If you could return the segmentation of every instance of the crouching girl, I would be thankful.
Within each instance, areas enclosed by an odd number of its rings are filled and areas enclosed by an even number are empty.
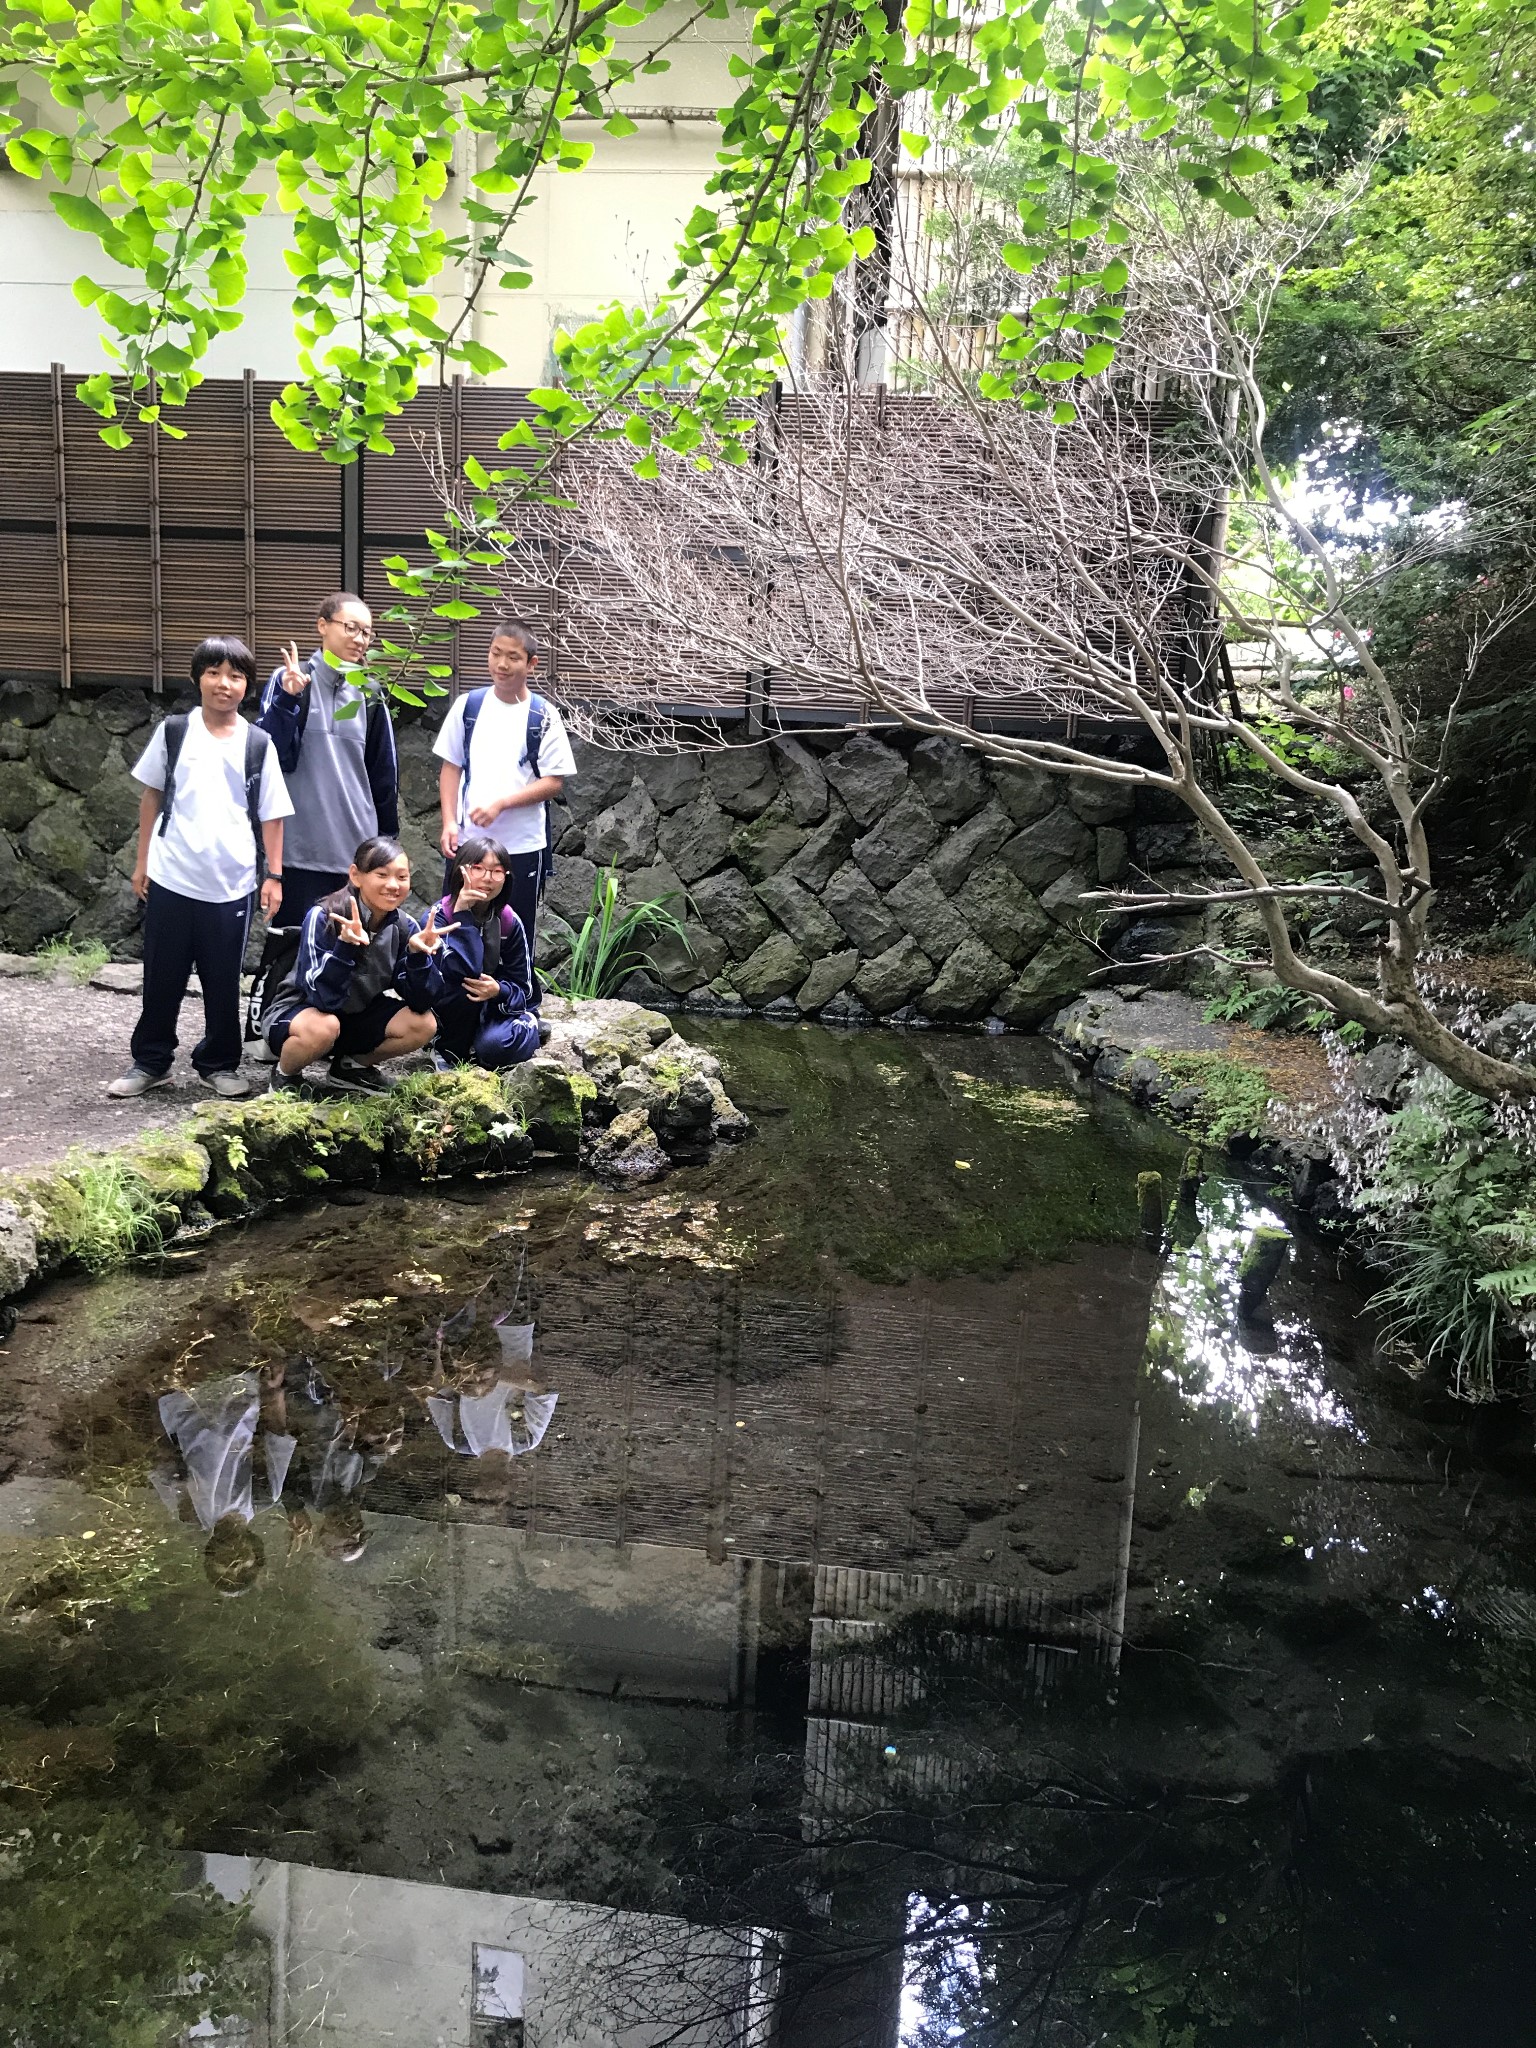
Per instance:
[[[525,928],[508,901],[508,858],[498,843],[482,835],[464,835],[448,867],[446,892],[438,907],[444,921],[441,966],[444,987],[436,1005],[438,1064],[469,1060],[487,1069],[507,1068],[533,1057],[539,1046],[538,1019],[527,1010],[534,975]]]
[[[352,859],[347,886],[322,899],[305,915],[296,959],[282,979],[261,1021],[264,1035],[278,1057],[274,1088],[298,1088],[303,1068],[317,1057],[330,1056],[329,1085],[351,1093],[378,1094],[389,1085],[376,1070],[379,1062],[403,1056],[424,1046],[437,1030],[433,1007],[443,992],[440,958],[445,937],[432,910],[423,928],[401,908],[410,890],[410,865],[398,841],[385,836],[365,840]]]

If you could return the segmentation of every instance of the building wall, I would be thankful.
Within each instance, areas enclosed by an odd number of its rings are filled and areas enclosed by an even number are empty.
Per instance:
[[[525,385],[545,381],[554,327],[589,315],[616,297],[632,301],[664,287],[679,226],[702,196],[720,140],[714,121],[641,119],[639,133],[619,141],[594,124],[572,123],[571,135],[595,143],[593,159],[581,173],[544,172],[512,244],[534,276],[526,291],[489,293],[476,332],[508,362],[493,381]],[[130,290],[137,279],[106,261],[93,241],[63,227],[49,200],[50,181],[20,177],[0,161],[0,285],[8,316],[0,326],[0,371],[39,371],[58,361],[81,375],[106,367],[97,317],[73,297],[73,281],[83,273]],[[262,378],[289,378],[298,368],[289,304],[293,282],[283,260],[289,221],[273,205],[249,230],[250,280],[241,327],[215,340],[202,367],[209,376],[238,376],[249,366]],[[699,22],[677,46],[668,72],[642,79],[620,98],[641,112],[655,106],[711,111],[733,97],[727,65],[735,37],[728,23]],[[475,138],[462,137],[452,180],[434,215],[445,233],[459,233]],[[29,124],[63,130],[70,115],[49,101],[33,107]],[[449,313],[460,305],[461,279],[445,270],[435,286]],[[647,47],[674,27],[665,11],[645,25]]]
[[[581,770],[552,818],[557,864],[546,905],[579,927],[600,867],[619,870],[627,901],[668,897],[685,912],[688,942],[664,941],[631,992],[648,1000],[851,1021],[876,1018],[961,1023],[990,1017],[1029,1030],[1086,985],[1104,962],[1075,933],[1085,893],[1124,878],[1136,862],[1170,883],[1188,875],[1193,829],[1134,804],[1125,787],[990,767],[955,742],[858,731],[678,756],[579,751]],[[134,957],[140,910],[130,888],[139,793],[128,772],[167,702],[130,689],[62,694],[52,684],[0,683],[0,946],[24,953],[65,930]],[[418,876],[434,889],[440,865],[435,718],[400,721],[402,835]],[[1115,942],[1128,958],[1189,942],[1177,923],[1134,925]],[[543,964],[560,955],[552,925],[539,937]]]

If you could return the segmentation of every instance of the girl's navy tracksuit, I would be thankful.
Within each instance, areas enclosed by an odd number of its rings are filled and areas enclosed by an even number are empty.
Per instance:
[[[305,1007],[339,1015],[341,1027],[333,1054],[358,1057],[378,1048],[401,999],[408,1009],[422,1014],[435,1010],[443,998],[446,983],[439,963],[443,949],[433,955],[411,950],[407,942],[421,929],[414,918],[402,911],[385,912],[371,928],[368,948],[361,949],[343,942],[323,901],[304,917],[297,958],[277,989],[260,1025],[274,1051],[281,1051],[292,1017]]]
[[[438,1021],[438,1049],[449,1056],[491,1069],[513,1066],[533,1056],[538,1050],[538,1020],[527,1008],[534,979],[525,926],[509,905],[500,911],[499,955],[492,969],[499,983],[499,994],[479,1003],[463,993],[463,981],[485,972],[488,936],[486,925],[467,913],[455,914],[446,895],[439,905],[438,924],[445,934],[441,956],[443,989],[434,1004]]]

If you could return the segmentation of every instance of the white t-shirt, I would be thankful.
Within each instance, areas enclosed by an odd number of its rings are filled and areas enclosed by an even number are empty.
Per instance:
[[[535,778],[525,761],[530,698],[508,704],[487,688],[472,731],[471,756],[460,794],[460,832],[483,831],[510,853],[536,852],[547,844],[546,805],[535,804],[503,809],[487,827],[469,824],[471,809],[527,787]],[[538,768],[539,776],[573,777],[577,771],[568,736],[556,708],[546,698]],[[453,701],[434,746],[435,755],[461,768],[465,766],[463,736],[466,693]]]
[[[245,794],[246,721],[237,718],[232,733],[220,738],[209,732],[200,709],[191,712],[176,766],[176,785],[171,815],[163,834],[157,818],[151,829],[147,865],[149,879],[170,891],[201,902],[226,903],[248,896],[256,886],[255,849]],[[277,762],[275,745],[267,744],[257,805],[262,821],[290,817],[294,809]],[[135,779],[152,790],[164,790],[166,778],[165,722],[156,728],[132,772]]]

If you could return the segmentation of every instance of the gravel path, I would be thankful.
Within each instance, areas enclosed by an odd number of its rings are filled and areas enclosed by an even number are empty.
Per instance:
[[[118,1145],[139,1129],[178,1124],[200,1103],[217,1099],[192,1068],[186,1055],[202,1033],[201,1000],[189,999],[181,1011],[180,1053],[171,1085],[134,1100],[119,1101],[105,1095],[106,1084],[129,1065],[128,1040],[139,1012],[138,992],[79,985],[65,972],[50,977],[0,970],[0,1163],[0,1170],[16,1170],[53,1160],[77,1145],[98,1149]],[[266,1086],[266,1068],[250,1067],[253,1086]]]

